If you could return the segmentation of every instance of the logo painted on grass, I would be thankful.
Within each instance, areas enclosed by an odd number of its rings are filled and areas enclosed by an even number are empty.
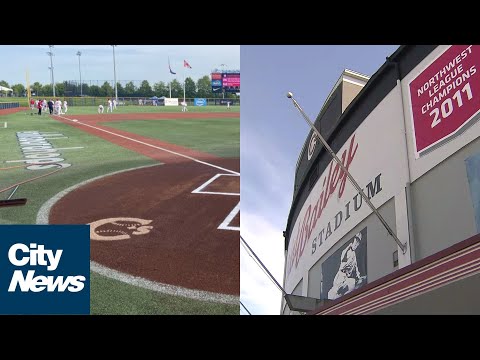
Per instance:
[[[99,241],[103,241],[126,240],[131,238],[131,235],[141,235],[148,234],[154,226],[147,226],[153,221],[136,218],[109,218],[100,220],[90,223],[90,239]]]
[[[0,293],[0,313],[5,314],[90,314],[90,252],[89,229],[88,225],[1,225],[0,230]]]
[[[29,165],[26,168],[30,170],[40,170],[52,168],[65,168],[72,165],[63,161],[66,159],[60,157],[61,155],[60,150],[73,149],[79,149],[84,147],[55,148],[48,140],[66,138],[63,134],[52,132],[25,131],[23,132],[17,132],[17,137],[24,159],[20,160],[10,160],[5,162],[10,163],[17,163],[21,162]]]

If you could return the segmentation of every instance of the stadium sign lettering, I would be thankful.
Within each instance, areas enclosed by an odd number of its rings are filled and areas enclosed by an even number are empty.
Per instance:
[[[351,209],[354,212],[358,211],[361,207],[363,202],[363,199],[359,192],[353,197],[353,206],[351,207],[352,201],[348,201],[345,207],[345,214],[342,209],[335,215],[334,219],[328,222],[327,226],[322,229],[314,238],[312,242],[312,250],[311,254],[314,254],[318,248],[320,248],[325,240],[334,232],[341,227],[343,219],[347,221],[351,215]],[[381,173],[373,181],[367,184],[367,195],[370,200],[373,197],[382,190],[381,183]],[[332,222],[333,224],[333,232],[332,229]]]
[[[68,163],[65,163],[59,151],[53,147],[48,140],[52,138],[64,137],[64,135],[58,133],[50,132],[28,131],[17,132],[17,138],[25,160],[22,160],[27,164],[31,164],[26,169],[33,170],[40,170],[52,168],[65,168],[72,165]]]
[[[303,219],[300,219],[300,225],[297,231],[293,245],[292,251],[289,251],[287,263],[287,275],[291,270],[294,263],[296,268],[303,253],[307,242],[310,238],[311,234],[322,214],[328,204],[332,194],[338,189],[338,199],[342,198],[345,189],[347,177],[338,164],[334,165],[333,159],[330,163],[328,173],[323,179],[322,190],[319,197],[315,203],[309,203]],[[352,135],[348,149],[344,150],[340,158],[344,167],[348,170],[357,152],[358,145],[355,141],[355,135]]]

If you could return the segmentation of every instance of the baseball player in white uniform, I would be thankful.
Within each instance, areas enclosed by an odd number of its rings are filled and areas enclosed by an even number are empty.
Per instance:
[[[117,107],[117,100],[115,99],[113,99],[113,109],[116,109]]]
[[[107,102],[108,103],[107,112],[108,114],[109,110],[111,112],[113,112],[112,102],[109,98]]]
[[[104,108],[102,104],[101,103],[98,107],[98,113],[100,114],[102,113],[103,115],[104,111]]]
[[[63,105],[64,109],[64,113],[66,114],[68,110],[68,104],[66,100],[64,100]]]
[[[59,115],[63,114],[61,110],[62,103],[61,102],[58,98],[57,101],[55,103],[56,110],[56,114]]]

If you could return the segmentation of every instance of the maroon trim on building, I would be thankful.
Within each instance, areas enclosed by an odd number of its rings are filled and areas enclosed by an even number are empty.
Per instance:
[[[425,292],[439,286],[470,275],[480,268],[480,256],[480,233],[465,240],[385,276],[366,285],[309,313],[311,315],[327,313],[338,314],[351,310],[360,306],[366,307],[374,302],[380,302],[382,298],[391,294],[397,292],[395,300],[385,300],[383,305],[377,305],[371,311],[397,303],[419,292]],[[416,284],[420,284],[413,290],[406,289]],[[435,279],[439,274],[443,274],[439,279]],[[337,308],[332,311],[327,311],[333,307]],[[420,285],[422,281],[426,283]],[[433,280],[427,283],[429,279]]]

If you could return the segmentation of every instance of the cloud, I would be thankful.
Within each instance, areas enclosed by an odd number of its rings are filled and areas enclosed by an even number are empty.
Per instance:
[[[242,195],[242,210],[256,209],[256,212],[261,214],[267,217],[271,215],[285,224],[286,222],[292,198],[295,165],[287,158],[291,158],[291,154],[286,155],[287,150],[278,147],[271,143],[263,143],[261,136],[242,130],[242,136],[240,150],[240,157],[242,173],[241,181]],[[270,216],[269,220],[278,224],[278,220],[273,220]]]
[[[267,220],[262,216],[242,209],[241,220],[241,235],[279,283],[283,287],[284,255],[284,242],[281,228],[274,225]],[[241,281],[241,292],[240,296],[242,301],[249,310],[254,314],[265,314],[278,315],[280,312],[280,307],[282,296],[281,291],[273,284],[262,270],[249,255],[242,246],[240,251],[241,257],[240,269]]]

